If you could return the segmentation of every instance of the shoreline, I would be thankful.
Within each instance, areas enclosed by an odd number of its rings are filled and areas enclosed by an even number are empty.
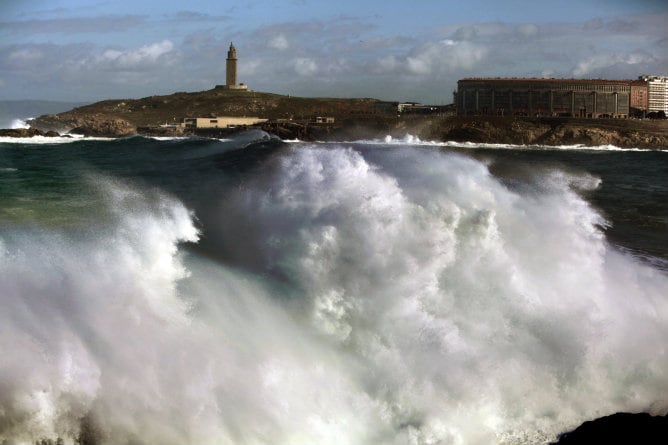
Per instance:
[[[117,118],[98,118],[77,127],[65,125],[58,131],[52,127],[38,125],[34,127],[14,129],[0,129],[0,137],[30,138],[35,136],[52,137],[94,137],[117,138],[138,135],[148,137],[199,137],[224,138],[248,130],[261,130],[285,140],[298,140],[306,142],[324,141],[328,142],[383,139],[388,136],[399,139],[411,134],[419,139],[443,143],[466,143],[503,144],[523,146],[573,146],[577,145],[593,147],[612,146],[628,149],[632,148],[658,150],[668,150],[668,120],[548,118],[465,116],[388,118],[383,116],[369,118],[342,119],[334,124],[312,124],[295,121],[280,122],[272,121],[257,125],[232,128],[206,129],[188,129],[169,127],[136,126]]]
[[[138,134],[144,136],[196,136],[213,137],[228,136],[244,129],[259,129],[275,135],[284,140],[321,141],[337,141],[378,139],[387,136],[402,137],[409,133],[423,140],[524,145],[570,145],[581,144],[589,146],[613,145],[623,148],[668,149],[668,119],[544,117],[512,116],[455,115],[454,105],[433,107],[428,113],[400,112],[399,103],[369,98],[316,98],[287,96],[270,93],[214,89],[206,91],[155,96],[138,99],[120,99],[106,100],[83,106],[61,113],[43,115],[25,122],[31,127],[25,131],[52,131],[102,137],[124,137]],[[200,129],[185,127],[185,119],[196,117],[250,117],[266,119],[263,123],[245,127]]]
[[[668,151],[668,120],[658,120],[609,119],[603,120],[558,118],[510,118],[449,116],[445,117],[427,117],[407,119],[396,119],[394,123],[388,123],[388,119],[368,119],[350,120],[334,124],[304,124],[296,122],[268,122],[258,125],[233,128],[207,129],[191,129],[152,127],[133,128],[134,132],[105,131],[99,128],[77,128],[71,133],[61,133],[52,129],[28,128],[0,129],[0,137],[27,139],[34,138],[70,138],[74,140],[90,138],[108,138],[115,139],[134,136],[149,137],[190,137],[227,138],[252,130],[264,131],[286,141],[319,142],[384,141],[405,141],[410,136],[422,141],[446,146],[473,145],[480,144],[494,148],[498,146],[515,146],[519,148],[548,148],[599,149],[606,146],[611,149]]]

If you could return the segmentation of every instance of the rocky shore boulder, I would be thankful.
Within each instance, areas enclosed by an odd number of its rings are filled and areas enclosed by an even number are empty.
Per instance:
[[[57,132],[52,130],[46,131],[42,131],[38,129],[32,128],[20,128],[16,129],[0,129],[0,136],[5,137],[27,138],[37,136],[56,137],[61,135]]]
[[[136,127],[124,119],[102,115],[90,115],[76,120],[74,128],[70,129],[70,133],[79,134],[86,136],[113,137],[122,137],[138,133]]]
[[[646,148],[655,149],[668,148],[668,121],[654,122],[625,119],[599,119],[553,118],[520,118],[477,116],[454,116],[435,123],[426,136],[432,139],[446,141],[492,143],[527,145],[577,145],[594,146],[611,145],[627,148]]]
[[[87,114],[71,114],[65,113],[57,115],[51,115],[43,116],[34,121],[28,123],[42,130],[56,130],[62,132],[69,132],[86,136],[109,137],[120,137],[132,135],[137,133],[137,127],[126,120],[112,115],[99,113]]]
[[[627,413],[618,413],[591,421],[587,421],[573,431],[560,435],[559,440],[550,445],[580,445],[603,444],[628,444],[661,445],[668,443],[668,416],[652,416],[646,413],[635,414]]]

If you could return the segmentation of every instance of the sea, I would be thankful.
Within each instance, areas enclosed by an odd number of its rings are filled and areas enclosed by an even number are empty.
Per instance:
[[[248,131],[225,140],[198,138],[0,138],[0,443],[162,444],[317,445],[546,444],[585,421],[619,412],[668,413],[668,151],[574,146],[553,147],[431,142],[412,137],[336,142],[283,141],[262,131]]]

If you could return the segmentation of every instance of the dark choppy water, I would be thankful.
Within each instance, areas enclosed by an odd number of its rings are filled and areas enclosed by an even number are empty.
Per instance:
[[[583,421],[619,411],[660,411],[668,405],[668,275],[668,152],[452,146],[419,143],[414,140],[316,144],[288,143],[252,131],[229,141],[128,139],[63,142],[0,140],[0,440],[31,443],[42,438],[94,437],[98,443],[370,444],[491,443],[544,443]]]

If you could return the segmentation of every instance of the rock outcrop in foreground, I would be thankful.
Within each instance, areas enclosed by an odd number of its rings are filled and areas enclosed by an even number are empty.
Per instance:
[[[551,445],[581,445],[604,444],[631,444],[654,445],[664,445],[668,443],[668,416],[652,416],[646,413],[637,414],[623,413],[616,414],[585,422],[573,431],[561,435],[558,441]]]

